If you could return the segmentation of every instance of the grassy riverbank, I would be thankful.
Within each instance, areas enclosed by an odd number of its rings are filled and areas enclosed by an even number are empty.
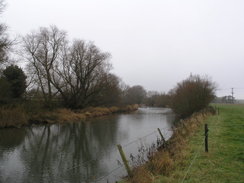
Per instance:
[[[209,152],[205,154],[203,143],[203,127],[201,127],[195,135],[189,139],[189,142],[186,147],[181,150],[185,157],[176,161],[175,170],[167,176],[162,176],[156,181],[153,183],[170,182],[178,182],[191,183],[195,182],[208,183],[217,183],[232,182],[239,183],[244,182],[244,176],[243,172],[244,168],[244,105],[219,105],[220,109],[220,115],[211,116],[203,122],[208,124],[209,128]]]
[[[113,107],[91,107],[79,110],[72,110],[64,108],[61,108],[48,111],[49,110],[42,110],[33,112],[29,112],[25,110],[26,109],[22,107],[6,108],[0,108],[0,128],[9,127],[19,127],[29,125],[34,123],[35,124],[41,124],[50,123],[48,124],[57,123],[66,123],[83,121],[89,118],[99,117],[116,113],[129,112],[131,112],[137,110],[139,106],[137,105],[127,105],[129,106]]]
[[[154,156],[152,161],[135,171],[137,175],[129,182],[138,183],[174,183],[178,182],[191,183],[215,183],[234,182],[239,183],[244,182],[244,176],[243,172],[244,168],[244,105],[217,105],[220,109],[220,115],[216,115],[207,117],[202,116],[197,119],[191,118],[192,123],[188,121],[184,124],[189,126],[187,127],[180,127],[179,129],[171,140],[172,145],[169,150],[165,150],[158,153]],[[205,154],[203,139],[204,130],[203,123],[207,123],[209,127],[209,152]]]

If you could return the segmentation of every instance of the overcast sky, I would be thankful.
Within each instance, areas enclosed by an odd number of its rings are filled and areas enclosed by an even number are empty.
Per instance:
[[[188,77],[190,73],[210,76],[218,85],[219,89],[217,93],[220,96],[229,95],[232,87],[234,87],[235,97],[244,99],[244,0],[6,0],[7,6],[2,16],[9,29],[10,35],[24,35],[42,26],[56,25],[60,29],[67,31],[70,39],[78,38],[94,42],[100,49],[111,53],[112,57],[111,61],[113,66],[112,72],[116,74],[126,83],[130,85],[134,85],[138,84],[143,86],[148,90],[155,90],[163,92],[167,92],[176,85],[176,83]]]

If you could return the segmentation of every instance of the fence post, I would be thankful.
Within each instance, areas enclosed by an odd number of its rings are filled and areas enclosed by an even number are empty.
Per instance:
[[[218,108],[218,116],[219,114],[219,106]]]
[[[208,124],[205,124],[205,152],[208,152],[208,130],[209,132],[208,128]]]
[[[124,152],[121,145],[119,144],[118,143],[117,147],[119,151],[120,155],[125,167],[127,172],[130,177],[132,176],[132,172],[130,168],[127,160]]]
[[[164,145],[166,142],[165,138],[164,138],[162,133],[160,129],[158,128],[157,128],[163,142]]]

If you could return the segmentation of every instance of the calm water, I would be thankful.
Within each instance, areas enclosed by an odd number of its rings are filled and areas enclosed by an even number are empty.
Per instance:
[[[134,156],[142,144],[146,146],[155,142],[159,134],[153,131],[160,127],[167,140],[172,134],[171,127],[174,116],[169,109],[157,108],[141,108],[134,113],[128,114],[123,114],[94,119],[87,122],[76,123],[64,125],[58,125],[60,124],[41,126],[34,126],[26,128],[16,129],[0,129],[0,183],[39,183],[54,182],[75,183],[82,182],[86,183],[91,182],[107,182],[111,183],[119,179],[126,174],[124,167],[120,163],[121,160],[117,150],[116,144],[121,144],[129,160],[131,152]]]

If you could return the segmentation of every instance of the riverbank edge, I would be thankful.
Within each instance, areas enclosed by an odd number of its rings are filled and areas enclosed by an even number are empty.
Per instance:
[[[214,108],[209,107],[199,112],[195,113],[188,118],[178,121],[173,130],[173,134],[171,138],[167,141],[165,147],[160,148],[159,150],[150,157],[149,161],[144,164],[133,169],[133,176],[130,178],[126,178],[118,183],[151,183],[158,179],[162,175],[166,176],[170,174],[178,167],[175,166],[185,166],[181,164],[181,163],[185,156],[182,152],[188,145],[190,139],[198,132],[203,129],[203,124],[206,119],[211,116],[215,114]]]
[[[65,108],[60,108],[48,111],[34,112],[36,113],[29,114],[22,108],[17,108],[19,107],[9,109],[1,108],[0,109],[0,128],[12,128],[10,127],[19,128],[25,126],[29,126],[33,124],[53,124],[57,123],[61,124],[78,122],[85,121],[88,119],[104,116],[120,113],[127,113],[135,111],[139,108],[139,105],[135,104],[133,105],[106,107],[90,107],[83,109],[77,110],[73,110]]]

